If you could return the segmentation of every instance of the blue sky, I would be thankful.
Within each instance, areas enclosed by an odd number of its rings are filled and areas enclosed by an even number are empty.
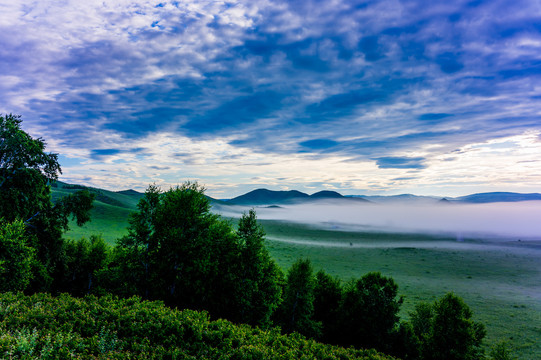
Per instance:
[[[455,196],[484,191],[541,192],[541,2],[537,0],[475,1],[363,1],[341,0],[309,1],[247,0],[243,1],[47,0],[0,1],[0,113],[22,114],[24,130],[46,139],[49,150],[60,154],[64,181],[118,190],[129,188],[141,190],[153,182],[165,187],[194,179],[207,186],[209,195],[226,199],[256,188],[296,189],[310,193],[329,188],[347,194],[410,194]]]

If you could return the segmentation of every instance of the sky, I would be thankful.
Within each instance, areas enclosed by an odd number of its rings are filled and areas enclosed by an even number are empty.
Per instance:
[[[326,189],[348,194],[401,194],[455,196],[492,191],[541,192],[541,0],[440,1],[412,0],[317,0],[165,1],[135,0],[0,0],[0,114],[20,114],[25,131],[46,141],[48,151],[58,153],[63,172],[60,180],[113,190],[129,189],[143,190],[153,182],[165,188],[191,179],[205,185],[208,195],[227,199],[257,188],[280,190],[294,189],[310,193]]]

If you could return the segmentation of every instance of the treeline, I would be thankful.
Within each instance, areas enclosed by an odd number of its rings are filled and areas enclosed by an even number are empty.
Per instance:
[[[227,221],[210,211],[211,207],[202,187],[195,183],[187,183],[164,191],[153,185],[149,186],[129,222],[128,235],[118,240],[117,245],[111,248],[98,236],[69,242],[61,238],[71,216],[80,225],[89,220],[89,212],[94,194],[83,190],[52,203],[49,183],[56,181],[60,170],[56,154],[46,154],[43,139],[33,139],[20,128],[21,118],[10,115],[0,118],[0,291],[23,291],[27,294],[46,292],[56,295],[66,293],[79,297],[90,295],[104,296],[112,302],[110,294],[124,298],[136,296],[145,300],[160,300],[169,308],[203,310],[213,319],[227,319],[238,324],[247,324],[263,329],[280,328],[282,333],[297,333],[326,343],[359,348],[372,348],[406,359],[478,359],[483,357],[482,340],[485,334],[483,325],[472,320],[472,313],[466,304],[455,295],[449,294],[432,304],[419,303],[409,322],[400,320],[398,315],[402,301],[395,281],[378,273],[370,273],[344,284],[320,270],[315,275],[309,260],[300,259],[284,274],[269,255],[264,243],[264,232],[252,210],[242,216],[236,229]],[[143,316],[137,321],[142,329],[154,319]],[[506,359],[508,355],[504,347],[493,359]],[[6,310],[0,310],[0,320],[4,321]],[[21,333],[17,341],[32,335]],[[24,331],[33,331],[31,326],[23,325]],[[12,336],[15,328],[5,326]],[[275,335],[277,330],[268,330]]]

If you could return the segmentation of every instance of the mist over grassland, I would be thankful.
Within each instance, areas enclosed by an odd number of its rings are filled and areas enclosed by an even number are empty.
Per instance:
[[[420,233],[453,237],[460,241],[466,238],[523,241],[541,241],[541,201],[531,201],[499,203],[471,204],[438,202],[434,203],[409,203],[405,202],[388,204],[362,203],[340,200],[323,200],[309,203],[281,205],[280,207],[256,207],[258,217],[263,220],[279,220],[296,222],[343,231],[372,231]],[[215,210],[225,216],[237,217],[247,207],[233,206],[219,206]]]

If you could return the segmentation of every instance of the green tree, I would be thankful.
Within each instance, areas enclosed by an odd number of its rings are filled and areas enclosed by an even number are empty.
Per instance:
[[[517,357],[513,356],[506,343],[504,342],[500,342],[496,344],[490,349],[490,355],[489,359],[494,360],[515,360],[516,358]]]
[[[341,337],[343,345],[353,345],[359,348],[373,348],[383,351],[387,350],[392,341],[395,329],[398,324],[399,318],[398,313],[403,300],[398,294],[398,286],[392,278],[383,276],[376,271],[362,276],[359,280],[351,282],[345,287],[341,308],[342,333]]]
[[[315,275],[314,298],[314,319],[322,323],[322,334],[321,339],[323,342],[336,344],[340,340],[338,336],[340,332],[339,330],[341,326],[340,319],[340,305],[342,298],[343,289],[340,280],[332,277],[328,274],[321,270]]]
[[[31,280],[33,264],[35,260],[35,250],[29,244],[27,236],[25,233],[25,227],[21,220],[16,220],[10,223],[0,219],[0,292],[11,291],[21,291],[25,290]]]
[[[151,281],[150,276],[153,270],[151,261],[155,258],[159,243],[155,234],[156,218],[157,211],[162,197],[162,191],[155,185],[149,185],[145,192],[144,197],[138,202],[137,207],[138,211],[132,214],[129,221],[128,235],[119,239],[114,258],[116,259],[117,275],[116,291],[120,290],[120,293],[126,295],[136,294],[146,299],[150,297],[150,291]]]
[[[45,143],[42,138],[34,139],[21,129],[22,118],[10,114],[5,116],[0,116],[0,218],[10,221],[17,219],[29,221],[42,212],[50,209],[50,190],[49,183],[56,180],[61,172],[57,154],[45,153]]]
[[[279,323],[285,333],[297,332],[309,337],[317,338],[321,336],[321,323],[314,320],[314,281],[312,265],[309,259],[298,259],[291,267],[288,272],[283,299],[280,309],[280,316]]]
[[[432,325],[432,334],[429,344],[429,350],[428,359],[471,360],[480,358],[482,352],[481,343],[486,333],[483,324],[476,322],[472,320],[472,313],[470,309],[461,298],[451,293],[449,293],[434,304],[434,315]]]
[[[481,358],[483,353],[482,340],[486,334],[483,324],[473,321],[471,311],[461,298],[449,292],[444,297],[432,304],[420,304],[412,315],[411,320],[414,332],[420,344],[420,359],[427,360],[445,359],[452,360],[471,360]]]
[[[150,277],[154,295],[171,305],[186,308],[205,309],[215,316],[226,316],[234,301],[235,288],[237,284],[238,258],[239,250],[235,235],[231,226],[210,211],[210,201],[204,195],[204,188],[195,183],[187,182],[163,193],[156,211],[154,222],[154,232],[150,242],[150,251],[152,272]]]
[[[255,212],[245,216],[240,222],[239,229],[236,233],[230,223],[210,211],[211,207],[210,201],[204,194],[204,188],[195,183],[188,182],[164,192],[152,184],[138,204],[139,212],[131,217],[128,235],[119,240],[114,264],[120,273],[116,277],[123,292],[134,291],[145,298],[164,300],[168,305],[182,308],[205,309],[213,316],[265,326],[269,324],[270,317],[280,299],[279,270],[269,256],[263,244],[263,233],[256,221]]]
[[[108,259],[108,248],[101,236],[92,235],[89,240],[83,238],[76,241],[70,240],[65,242],[64,247],[64,266],[62,276],[59,280],[58,290],[61,292],[67,292],[74,296],[82,296],[92,293],[96,287],[98,282],[98,273],[106,267]]]
[[[240,311],[239,322],[266,327],[271,326],[271,317],[281,301],[281,284],[283,276],[281,271],[276,264],[271,258],[264,244],[265,238],[265,232],[261,225],[257,223],[257,218],[255,210],[251,209],[249,212],[244,214],[239,221],[237,233],[240,241],[240,252],[241,268],[239,289]]]
[[[86,191],[78,192],[60,200],[54,205],[51,200],[50,184],[57,180],[61,170],[58,160],[58,155],[45,152],[45,142],[40,138],[35,139],[21,129],[21,116],[8,115],[0,117],[0,217],[9,222],[20,220],[24,222],[28,238],[35,241],[30,245],[35,248],[37,260],[34,267],[34,276],[30,285],[30,291],[55,290],[49,286],[60,271],[59,262],[61,258],[63,245],[62,234],[68,227],[69,218],[74,216],[79,226],[89,220],[89,212],[92,206],[93,195]]]

